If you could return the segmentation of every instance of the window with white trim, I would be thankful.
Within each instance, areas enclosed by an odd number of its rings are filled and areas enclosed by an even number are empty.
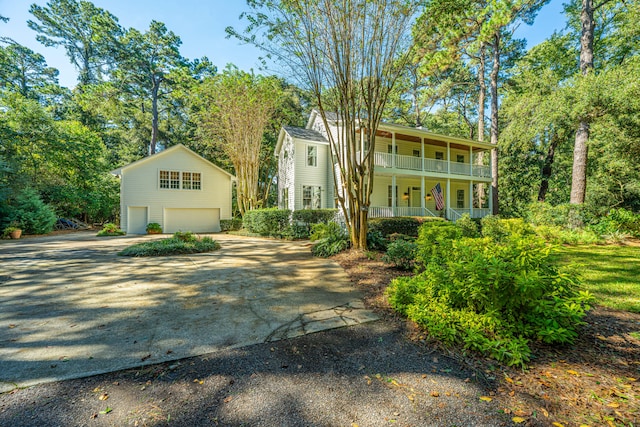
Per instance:
[[[201,173],[195,172],[183,172],[177,171],[159,170],[159,187],[162,189],[173,189],[196,190],[202,190],[202,178]]]
[[[457,154],[456,159],[457,159],[457,163],[464,163],[465,161],[465,156],[460,154]]]
[[[463,209],[464,207],[465,198],[464,193],[466,192],[462,189],[458,189],[457,192],[457,208],[459,209]]]
[[[311,166],[313,167],[317,166],[317,146],[312,145],[308,145],[307,148],[307,166]]]
[[[435,154],[435,159],[438,160],[443,160],[444,158],[444,153],[442,152],[436,151]]]
[[[196,172],[182,172],[182,189],[189,190],[201,190],[201,174]]]
[[[388,207],[393,207],[393,201],[394,199],[393,194],[393,190],[394,186],[390,185],[388,185]],[[395,189],[395,205],[397,208],[398,202],[398,187],[396,184]]]
[[[303,186],[303,209],[321,209],[321,186]]]

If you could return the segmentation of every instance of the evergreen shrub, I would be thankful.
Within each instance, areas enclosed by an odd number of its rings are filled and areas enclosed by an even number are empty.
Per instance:
[[[509,365],[525,366],[531,355],[529,340],[538,340],[548,344],[574,342],[579,327],[592,299],[589,293],[581,290],[577,273],[569,268],[560,267],[553,248],[517,221],[491,219],[486,231],[490,236],[475,238],[461,237],[461,232],[456,226],[422,227],[418,240],[418,260],[424,264],[424,271],[415,276],[394,279],[387,291],[390,303],[394,308],[428,330],[431,335],[447,344],[460,343],[467,349],[480,352]]]
[[[244,213],[243,224],[247,231],[264,236],[278,237],[280,238],[288,236],[291,233],[290,224],[291,211],[286,209],[268,208],[264,209],[251,210]]]
[[[21,224],[24,234],[46,234],[51,232],[57,219],[54,209],[49,205],[43,202],[39,194],[34,189],[23,189],[6,208],[6,223],[16,222]]]

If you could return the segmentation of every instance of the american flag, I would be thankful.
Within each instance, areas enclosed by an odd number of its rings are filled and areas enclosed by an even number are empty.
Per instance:
[[[444,208],[444,202],[442,189],[439,182],[431,189],[431,192],[434,198],[436,206],[436,210],[443,210]]]

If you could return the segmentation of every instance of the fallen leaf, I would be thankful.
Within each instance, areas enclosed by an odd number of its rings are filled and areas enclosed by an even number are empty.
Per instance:
[[[621,405],[620,404],[616,402],[612,402],[607,405],[607,406],[613,408],[617,408]]]
[[[527,417],[533,415],[531,414],[533,413],[520,410],[518,410],[514,412],[514,416],[515,415],[519,417]]]
[[[579,376],[578,375],[580,374],[577,371],[573,370],[567,370],[566,372],[571,375]]]
[[[512,420],[514,423],[518,424],[522,423],[526,421],[526,419],[521,417],[515,416],[517,417],[513,417]]]
[[[203,384],[204,382],[204,380],[200,380],[196,378],[196,379],[193,380],[193,382],[199,384]]]
[[[580,424],[580,426],[578,427],[591,427],[585,424]]]
[[[547,410],[543,408],[542,407],[542,412],[545,417],[549,417],[549,414]]]
[[[509,378],[511,377],[506,376],[505,379],[505,381],[512,384],[514,382],[513,379]]]
[[[626,377],[626,379],[630,382],[634,382],[638,380],[635,378],[630,377]]]
[[[17,325],[15,324],[10,324],[9,327],[11,329],[15,328]]]
[[[95,393],[100,392],[102,389],[99,387],[97,387],[93,389],[92,392]]]
[[[486,402],[491,402],[492,400],[492,398],[487,396],[480,396],[480,398],[479,399]]]
[[[433,391],[429,394],[433,397],[439,397],[439,392],[435,391]]]
[[[553,422],[552,425],[556,427],[564,427],[564,425],[558,422]]]
[[[107,393],[103,393],[103,394],[99,396],[99,400],[104,401],[108,399],[109,397]]]
[[[232,401],[233,399],[233,397],[231,396],[226,397],[223,401],[224,403],[228,403]]]
[[[105,410],[98,412],[101,414],[107,414],[111,412],[112,410],[113,409],[107,406],[105,409]]]
[[[351,427],[359,427],[357,423],[353,423],[352,422]]]
[[[607,340],[607,338],[601,335],[596,335],[596,338],[600,340],[605,341]]]
[[[90,418],[94,419],[98,417],[98,413],[93,413]]]

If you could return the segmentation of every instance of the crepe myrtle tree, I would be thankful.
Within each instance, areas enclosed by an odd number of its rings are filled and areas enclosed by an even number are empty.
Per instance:
[[[272,58],[289,68],[302,86],[309,89],[326,128],[330,119],[336,119],[340,123],[339,132],[328,134],[334,165],[333,171],[337,201],[344,215],[353,248],[366,250],[367,220],[373,181],[373,156],[376,134],[388,99],[393,88],[412,54],[413,44],[410,34],[411,24],[421,6],[418,0],[247,0],[251,11],[242,15],[249,23],[243,33],[227,27],[228,34],[259,47]]]

